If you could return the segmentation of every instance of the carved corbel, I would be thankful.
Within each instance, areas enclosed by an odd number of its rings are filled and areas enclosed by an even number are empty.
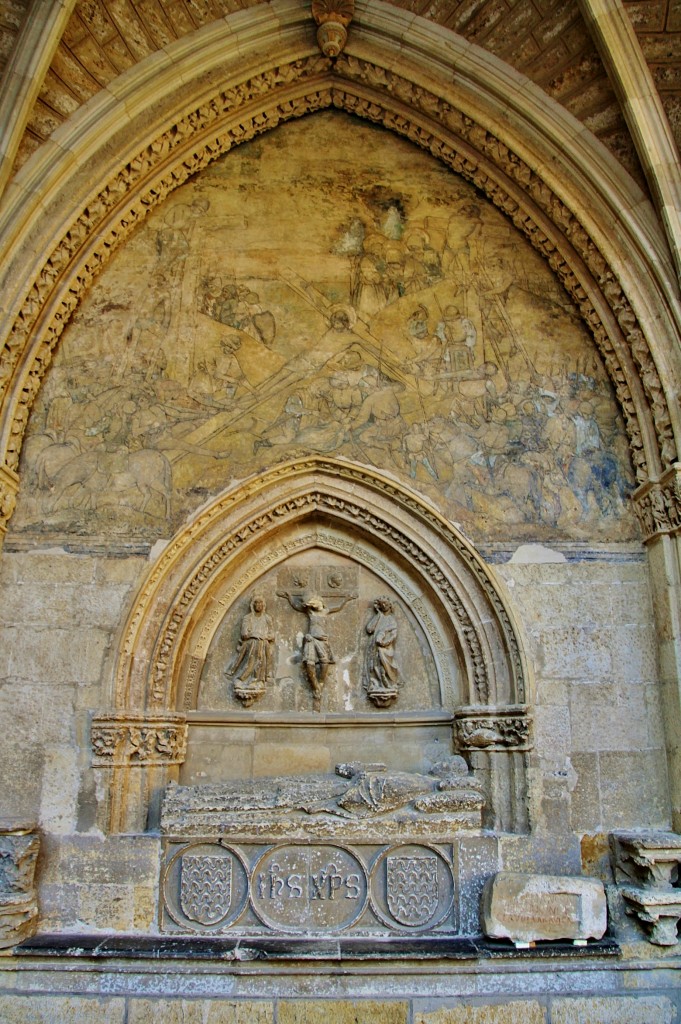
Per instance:
[[[185,760],[187,740],[187,717],[180,713],[151,714],[142,712],[138,715],[127,713],[114,713],[95,717],[92,723],[91,738],[94,767],[151,767],[181,764]]]
[[[8,523],[14,511],[16,504],[16,497],[19,486],[19,476],[5,464],[0,464],[0,543],[7,530]]]
[[[681,532],[681,463],[674,463],[661,477],[658,481],[650,481],[636,490],[633,496],[634,509],[639,520],[645,542],[661,535],[672,535]]]
[[[0,950],[9,950],[36,932],[38,913],[35,886],[35,870],[40,844],[38,833],[33,825],[18,825],[14,823],[0,822]]]
[[[321,51],[326,57],[335,58],[342,52],[347,40],[347,28],[354,14],[354,0],[312,0],[312,14],[318,26],[317,35],[317,40]]]
[[[650,942],[657,945],[674,945],[678,943],[677,928],[681,915],[681,890],[677,886],[681,861],[681,836],[674,833],[648,830],[639,832],[617,832],[610,835],[611,858],[615,880],[626,905],[627,913],[638,918],[648,931]]]
[[[532,722],[526,705],[508,705],[487,707],[473,706],[459,708],[454,715],[454,727],[456,747],[462,751],[526,751],[532,748]]]

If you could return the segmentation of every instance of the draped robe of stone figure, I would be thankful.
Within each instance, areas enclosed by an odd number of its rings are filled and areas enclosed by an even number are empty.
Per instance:
[[[393,694],[400,685],[400,672],[395,660],[395,643],[397,636],[397,622],[393,612],[392,602],[386,597],[379,597],[374,603],[374,613],[365,629],[370,638],[366,654],[364,670],[364,686],[369,694],[382,690]]]
[[[250,604],[250,611],[243,619],[241,625],[241,635],[235,656],[227,671],[227,675],[236,678],[243,688],[271,682],[273,675],[273,649],[275,637],[272,619],[267,613],[264,598],[254,597]]]

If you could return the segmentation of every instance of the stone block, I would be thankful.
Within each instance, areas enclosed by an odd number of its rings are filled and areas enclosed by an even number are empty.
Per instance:
[[[458,888],[459,904],[459,929],[462,935],[477,935],[480,930],[480,901],[485,881],[499,870],[499,858],[498,843],[495,837],[489,836],[459,838],[454,844],[455,865],[458,871],[459,884]]]
[[[409,1013],[408,1003],[400,1001],[380,1001],[366,1000],[357,1001],[312,1000],[302,1001],[279,1002],[276,1024],[327,1024],[331,1021],[335,1024],[407,1024]]]
[[[414,1008],[413,1024],[546,1024],[546,1009],[537,1001],[519,999],[496,1004],[460,1005],[449,1007],[441,1007],[428,1011]]]
[[[117,931],[132,931],[134,912],[134,888],[130,886],[111,884],[100,885],[90,884],[79,887],[78,901],[79,919],[86,928],[94,928]]]
[[[571,826],[574,831],[592,831],[599,828],[601,823],[600,780],[600,761],[597,753],[573,753],[570,759],[570,763],[573,774],[570,784],[571,814]]]
[[[650,625],[640,625],[618,626],[612,630],[612,675],[620,681],[635,683],[640,681],[649,682],[657,679],[658,667],[654,628]]]
[[[94,560],[94,583],[134,584],[139,580],[148,568],[149,563],[147,558],[140,556],[130,556],[123,558],[105,558]]]
[[[328,747],[320,745],[303,749],[285,744],[277,745],[273,744],[269,746],[257,746],[253,753],[253,773],[255,777],[283,775],[290,774],[291,765],[295,763],[297,772],[302,773],[319,771],[328,772],[333,770]]]
[[[110,836],[104,839],[98,836],[84,836],[74,835],[61,840],[57,848],[50,851],[48,870],[52,864],[54,875],[50,871],[49,880],[53,881],[62,878],[82,883],[105,884],[110,882],[140,884],[147,879],[151,884],[157,877],[160,840],[155,836]]]
[[[657,751],[626,752],[603,752],[599,754],[602,821],[604,829],[659,827],[667,827],[670,815],[666,765],[664,760]]]
[[[664,996],[646,996],[639,995],[630,997],[624,996],[615,996],[579,998],[556,998],[551,1001],[551,1024],[672,1024],[676,1016],[675,1010],[670,1000]]]
[[[484,934],[494,938],[508,938],[517,943],[528,943],[540,940],[582,940],[590,938],[601,938],[607,928],[607,909],[603,884],[595,879],[580,877],[522,874],[510,872],[501,872],[487,882],[482,896],[482,918]]]
[[[612,638],[607,629],[587,629],[573,626],[564,628],[548,629],[544,630],[538,635],[539,651],[543,672],[551,677],[570,679],[589,679],[597,677],[612,676]]]
[[[9,653],[7,670],[9,674],[40,682],[49,679],[52,686],[63,681],[94,682],[99,680],[103,661],[111,636],[105,631],[92,628],[32,629],[25,627],[0,629],[0,646]]]
[[[32,583],[45,583],[49,585],[64,584],[87,585],[93,581],[94,566],[92,557],[69,554],[62,550],[52,550],[48,552],[25,552],[19,553],[3,552],[0,579],[3,585],[21,584],[28,580]]]
[[[125,1017],[125,1000],[121,998],[99,998],[72,996],[41,995],[0,995],[0,1020],[5,1024],[123,1024]]]
[[[554,706],[552,707],[537,707],[534,713],[535,740],[537,752],[541,755],[548,752],[552,756],[570,753],[571,743],[570,715],[567,708]]]
[[[74,831],[77,817],[77,804],[80,779],[78,764],[78,751],[72,746],[56,745],[45,748],[45,753],[39,822],[43,829],[54,834],[68,834]]]
[[[505,872],[521,873],[526,874],[575,875],[581,871],[581,859],[579,843],[574,835],[560,835],[538,832],[528,836],[504,836],[500,842],[500,867]]]
[[[577,751],[611,750],[616,751],[638,751],[649,747],[649,732],[647,722],[646,695],[645,690],[640,684],[619,686],[614,684],[601,686],[576,683],[571,688],[571,709],[573,749]]]
[[[219,999],[139,999],[133,998],[128,1000],[128,1015],[126,1024],[156,1024],[159,1020],[166,1024],[272,1024],[274,1017],[274,1007],[270,1001],[230,1001]]]

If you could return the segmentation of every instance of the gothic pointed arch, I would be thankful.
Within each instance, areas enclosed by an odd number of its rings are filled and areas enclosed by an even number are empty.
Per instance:
[[[312,51],[304,9],[293,6],[275,30],[280,60],[261,62],[243,17],[234,33],[229,17],[201,36],[199,52],[184,42],[147,60],[119,80],[121,88],[93,101],[83,118],[64,128],[62,157],[45,147],[16,179],[23,198],[2,225],[2,250],[16,254],[7,264],[0,378],[5,389],[1,425],[4,458],[2,512],[5,525],[13,509],[20,449],[30,410],[62,331],[97,272],[146,214],[176,187],[221,154],[287,120],[330,107],[340,108],[409,138],[482,190],[534,244],[566,287],[595,338],[623,412],[638,482],[653,480],[675,463],[679,433],[678,298],[665,281],[669,259],[653,216],[633,182],[610,165],[595,140],[574,133],[574,125],[564,111],[481,50],[474,60],[467,45],[424,27],[417,47],[410,34],[411,19],[374,1],[353,25],[352,40],[343,56],[333,62]],[[112,169],[107,155],[111,143],[125,136],[123,163]],[[206,71],[221,75],[220,89],[206,87]],[[239,59],[223,45],[227,37],[240,45]],[[400,72],[392,70],[392,55],[400,50]],[[621,236],[609,231],[616,210]],[[457,69],[456,86],[451,83],[452,51]],[[245,52],[252,53],[248,74],[244,76]],[[80,209],[76,217],[66,217],[66,207]]]
[[[232,608],[264,583],[270,604],[276,604],[270,575],[294,556],[307,552],[320,559],[339,557],[370,572],[374,585],[389,589],[410,613],[423,640],[424,657],[437,679],[433,719],[447,724],[455,750],[468,751],[492,792],[491,824],[513,831],[527,826],[525,760],[531,741],[529,706],[531,682],[519,633],[497,579],[462,534],[416,494],[381,474],[349,462],[318,457],[285,463],[226,492],[188,523],[169,543],[142,583],[124,626],[112,678],[112,707],[94,718],[93,733],[95,765],[107,773],[111,799],[107,826],[117,832],[143,828],[160,789],[175,775],[184,758],[207,656],[218,630]],[[422,710],[421,726],[428,720],[428,707]]]

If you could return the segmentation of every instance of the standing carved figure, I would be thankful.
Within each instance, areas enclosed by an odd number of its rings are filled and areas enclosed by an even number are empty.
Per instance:
[[[380,596],[373,602],[374,613],[367,624],[366,631],[370,638],[365,659],[363,684],[370,700],[379,707],[387,706],[397,699],[399,687],[401,683],[399,669],[395,659],[395,645],[398,630],[392,602],[387,596]]]
[[[245,615],[241,623],[240,638],[234,658],[225,673],[234,679],[234,693],[247,707],[264,693],[267,684],[273,682],[273,659],[275,635],[271,616],[266,611],[266,604],[262,597],[256,596],[251,599],[249,613]]]
[[[279,596],[286,597],[293,609],[308,614],[308,627],[303,639],[302,652],[302,660],[306,678],[313,692],[313,709],[318,712],[321,708],[321,695],[326,682],[330,665],[335,664],[335,659],[330,644],[326,619],[329,615],[341,610],[347,602],[353,599],[354,595],[344,595],[334,599],[328,599],[326,604],[320,596],[293,595],[284,590]]]

